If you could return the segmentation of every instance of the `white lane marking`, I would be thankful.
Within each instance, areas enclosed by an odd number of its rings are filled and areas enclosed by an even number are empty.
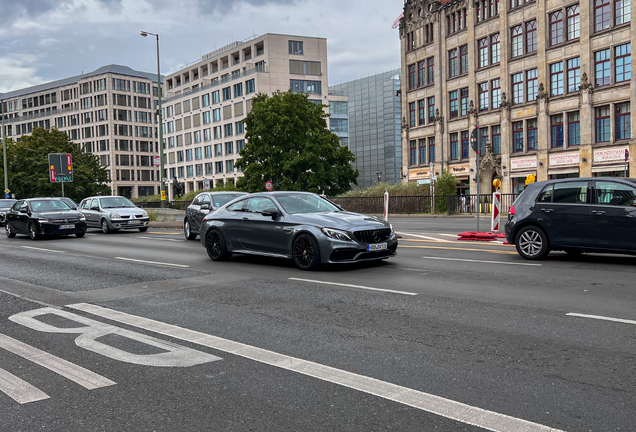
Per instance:
[[[484,263],[493,264],[514,265],[529,266],[542,266],[542,264],[530,263],[516,263],[512,262],[494,261],[475,260],[469,259],[450,258],[440,257],[428,257],[426,256],[422,259],[443,260],[455,261],[470,262]]]
[[[20,247],[34,250],[36,250],[49,252],[58,253],[64,253],[65,251],[54,250],[41,248],[28,246],[22,246]]]
[[[23,404],[48,399],[49,396],[35,387],[12,374],[0,368],[0,391],[6,394],[17,402]]]
[[[323,281],[297,278],[288,278],[289,280],[300,281],[319,284],[333,285],[347,287],[362,289],[374,291],[384,292],[415,296],[413,295],[418,295],[417,293],[384,289],[370,287],[357,285],[348,284]]]
[[[185,268],[189,268],[190,266],[189,265],[185,265],[170,263],[166,263],[150,261],[136,259],[121,257],[113,257],[116,259],[142,263],[158,265],[169,266]]]
[[[401,270],[411,271],[424,272],[428,272],[428,270],[424,269],[408,268],[398,268]]]
[[[577,313],[567,313],[566,316],[580,317],[593,319],[610,321],[636,325],[636,321],[634,320],[630,320],[618,318],[607,317],[603,316],[583,314]]]
[[[160,241],[165,241],[180,242],[184,242],[187,240],[181,240],[166,238],[151,237],[143,236],[137,236],[134,238],[144,239],[148,239]]]
[[[396,230],[396,234],[412,236],[413,237],[419,238],[436,241],[452,243],[451,241],[428,236],[421,235],[408,233],[402,232],[397,232]]]
[[[46,368],[76,383],[89,390],[115,385],[116,383],[89,370],[31,346],[5,335],[0,334],[0,347],[21,357]]]
[[[250,359],[262,363],[298,373],[370,394],[464,423],[472,425],[496,432],[512,431],[519,432],[561,432],[547,426],[472,406],[452,400],[343,370],[218,337],[153,320],[85,303],[81,303],[66,306],[118,322],[137,327]]]

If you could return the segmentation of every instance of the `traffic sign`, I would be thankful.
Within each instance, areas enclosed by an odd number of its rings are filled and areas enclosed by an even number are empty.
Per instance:
[[[495,233],[499,231],[500,219],[501,196],[501,192],[493,192],[493,206],[491,226],[491,231],[495,232]]]
[[[161,162],[160,156],[154,156],[153,161],[153,165],[156,166],[160,166],[160,162]]]
[[[50,180],[52,182],[72,182],[73,180],[72,155],[65,153],[52,153],[48,155]]]
[[[204,179],[203,182],[203,189],[206,191],[210,190],[210,179]]]
[[[10,190],[9,189],[5,189],[5,194],[9,194],[10,192]]]
[[[269,181],[265,183],[265,186],[266,190],[271,191],[273,189],[273,185],[271,181]]]
[[[628,161],[629,155],[629,150],[627,149],[625,149],[625,161]]]

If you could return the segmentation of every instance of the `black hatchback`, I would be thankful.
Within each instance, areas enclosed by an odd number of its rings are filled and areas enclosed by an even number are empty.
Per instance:
[[[505,229],[507,241],[515,245],[518,252],[523,258],[534,260],[543,258],[552,250],[561,250],[571,254],[580,254],[584,252],[619,253],[636,254],[636,179],[591,178],[561,179],[530,184],[511,206]]]
[[[86,221],[82,213],[72,209],[62,200],[55,198],[34,198],[17,201],[6,214],[5,232],[7,237],[12,238],[19,234],[27,234],[34,240],[43,236],[54,235],[65,235],[74,234],[78,237],[84,237],[86,230]]]

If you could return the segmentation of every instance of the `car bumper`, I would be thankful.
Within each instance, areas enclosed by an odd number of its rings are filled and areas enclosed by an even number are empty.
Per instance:
[[[509,244],[514,245],[515,240],[514,237],[514,232],[515,220],[509,218],[505,225],[504,229],[506,238],[506,240]]]
[[[334,264],[349,263],[376,260],[389,258],[397,255],[398,240],[395,234],[392,234],[390,238],[386,241],[388,248],[375,251],[368,251],[367,246],[369,245],[356,242],[341,241],[329,239],[323,241],[321,245],[321,260],[323,264]]]
[[[53,235],[61,235],[82,233],[86,232],[86,222],[78,222],[73,224],[64,224],[67,225],[75,225],[71,228],[60,229],[61,224],[43,223],[39,223],[39,234],[44,236]]]
[[[125,219],[109,220],[111,230],[118,230],[137,229],[147,227],[149,226],[149,218],[145,218],[141,219]],[[134,224],[130,222],[135,221]]]

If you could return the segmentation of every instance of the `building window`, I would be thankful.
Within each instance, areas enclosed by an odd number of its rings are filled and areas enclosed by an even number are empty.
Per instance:
[[[523,77],[523,73],[517,73],[512,76],[512,105],[518,104],[522,104],[524,101]]]
[[[519,121],[512,124],[513,130],[513,152],[524,152],[524,142],[523,125],[523,121]]]
[[[296,55],[303,55],[303,42],[301,41],[294,41],[290,40],[289,43],[289,54]]]
[[[629,81],[631,76],[631,42],[626,44],[615,47],[615,82]]]
[[[433,96],[434,97],[429,97],[427,101],[428,105],[428,122],[430,123],[434,123],[435,121],[435,97]]]
[[[528,151],[537,150],[538,144],[537,119],[527,120],[527,145]]]
[[[512,28],[511,34],[512,46],[512,57],[516,57],[520,56],[524,54],[523,45],[523,30],[521,24]]]
[[[246,94],[250,94],[255,92],[255,81],[256,80],[252,79],[245,82],[246,86]]]
[[[406,34],[407,43],[406,48],[407,52],[409,52],[415,49],[415,33],[416,32],[412,31]]]
[[[434,57],[432,57],[427,59],[427,78],[428,84],[430,84],[434,83]]]
[[[459,158],[459,150],[458,133],[456,132],[450,134],[451,157],[451,160],[458,160]]]
[[[448,55],[449,63],[449,77],[453,77],[458,75],[458,49],[454,49],[450,50]]]
[[[575,5],[568,7],[566,11],[567,15],[567,39],[570,40],[576,39],[580,37],[580,12],[579,5]]]
[[[488,82],[486,82],[478,84],[478,93],[479,107],[479,111],[483,111],[488,110]]]
[[[610,0],[595,0],[594,6],[595,24],[595,30],[596,32],[611,28],[610,27]]]
[[[631,139],[630,114],[630,103],[628,102],[616,104],[615,109],[616,135],[616,139],[618,140]]]
[[[567,60],[567,83],[568,93],[575,92],[579,91],[580,85],[580,57]]]
[[[494,154],[501,154],[501,127],[499,126],[493,126],[492,129],[492,134],[493,138],[492,145],[492,149]]]
[[[426,78],[425,74],[426,70],[426,63],[425,61],[421,61],[417,63],[418,73],[418,87],[422,87],[426,85]]]
[[[477,22],[479,23],[489,19],[498,15],[500,10],[499,4],[499,0],[480,0],[475,6],[477,13]]]
[[[465,29],[467,24],[467,9],[462,9],[458,11],[451,13],[446,16],[447,28],[447,35],[450,35],[456,33]]]
[[[488,127],[484,127],[479,129],[481,136],[481,149],[480,149],[482,156],[485,152],[486,144],[488,141],[488,136],[489,138],[488,131]]]
[[[511,9],[517,7],[523,6],[523,5],[531,2],[533,0],[511,0]]]
[[[501,52],[500,45],[500,36],[499,34],[495,34],[490,37],[490,41],[491,43],[490,47],[491,53],[491,64],[496,64],[500,62],[500,56]]]
[[[427,152],[426,145],[426,140],[425,138],[423,139],[419,139],[418,143],[419,147],[419,152],[420,164],[425,164],[426,162],[426,150]]]
[[[538,92],[538,88],[537,69],[533,69],[526,72],[526,78],[527,100],[528,102],[536,100]]]
[[[461,47],[460,48],[460,74],[464,74],[468,73],[468,47],[469,46],[465,45]]]
[[[616,17],[615,21],[615,25],[619,25],[627,23],[631,21],[631,0],[615,0],[615,13]]]
[[[464,116],[468,115],[469,103],[469,97],[468,88],[464,88],[460,90],[460,99],[461,97],[460,106],[460,116]]]
[[[531,53],[537,51],[537,30],[536,19],[526,23],[526,53]]]
[[[318,94],[322,94],[321,85],[321,81],[314,81],[294,80],[290,80],[290,87],[292,92],[295,93]]]
[[[434,39],[434,30],[433,23],[428,23],[430,24],[425,24],[424,28],[425,38],[425,44],[428,44],[433,43]]]
[[[563,148],[563,115],[559,114],[560,115],[555,115],[551,116],[551,138],[552,136],[551,144],[552,148]]]
[[[550,92],[551,96],[562,95],[564,90],[563,75],[563,62],[559,62],[550,65]]]
[[[610,83],[610,49],[606,49],[594,53],[595,59],[595,86],[597,87],[611,84]]]
[[[484,38],[480,40],[479,39],[478,44],[479,66],[480,68],[488,66],[489,55],[488,42],[488,38]]]
[[[496,79],[491,81],[491,91],[492,109],[498,109],[500,106],[501,100],[501,96],[500,79]]]
[[[410,165],[412,166],[417,165],[417,154],[416,141],[411,139],[410,144]]]
[[[457,118],[459,114],[459,109],[458,92],[457,90],[449,93],[450,104],[449,108],[450,114],[450,118],[453,119],[453,118]]]
[[[415,108],[415,102],[411,102],[410,104],[409,102],[409,123],[410,127],[415,127],[416,123],[415,124],[416,119]]]
[[[420,126],[425,124],[425,117],[426,113],[425,104],[425,100],[423,99],[418,101],[418,125],[420,125]]]
[[[465,131],[461,132],[461,150],[462,154],[461,155],[462,159],[465,159],[469,158],[469,135],[468,131]]]
[[[568,113],[568,146],[575,146],[580,145],[580,116],[579,112],[574,112],[572,113]]]
[[[596,141],[597,143],[610,141],[610,111],[609,106],[603,106],[595,109],[596,121]]]
[[[563,15],[562,11],[557,11],[549,15],[550,25],[550,45],[552,46],[560,44],[563,42]]]
[[[436,138],[433,137],[429,138],[429,162],[434,162],[436,161],[435,152],[435,139]]]
[[[414,90],[417,86],[416,64],[414,64],[408,66],[408,76],[409,90]]]
[[[225,101],[231,99],[231,88],[229,87],[227,87],[222,89],[223,97],[223,101]]]

